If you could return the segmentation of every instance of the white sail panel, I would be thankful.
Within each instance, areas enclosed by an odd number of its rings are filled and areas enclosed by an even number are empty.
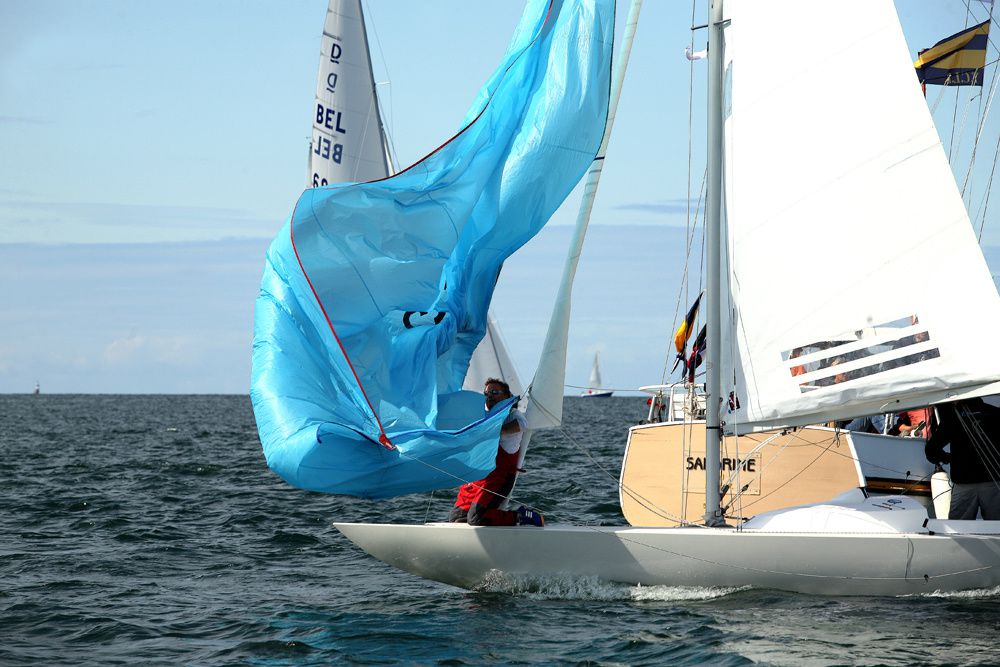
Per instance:
[[[488,315],[487,330],[482,340],[473,353],[463,385],[463,389],[477,392],[482,391],[486,378],[499,378],[508,384],[512,393],[518,396],[523,395],[524,388],[500,332],[498,325],[491,312]]]
[[[722,418],[730,432],[811,423],[936,402],[1000,379],[1000,354],[993,340],[1000,327],[1000,302],[918,84],[891,0],[848,0],[835,5],[773,0],[765,3],[733,1],[726,42],[732,57],[732,108],[726,123],[726,208],[731,312],[723,314],[723,392],[735,391]]]
[[[386,177],[389,172],[381,123],[360,0],[330,0],[325,21],[313,114],[309,182],[310,187],[346,182],[365,182]]]

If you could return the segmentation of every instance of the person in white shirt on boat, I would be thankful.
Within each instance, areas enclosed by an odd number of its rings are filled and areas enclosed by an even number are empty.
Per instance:
[[[513,488],[518,470],[518,461],[521,443],[526,424],[523,415],[513,408],[508,418],[501,429],[495,468],[482,480],[466,484],[461,487],[453,509],[449,517],[449,522],[466,522],[472,525],[486,526],[543,525],[544,519],[540,513],[522,506],[516,511],[500,509],[500,505],[506,500]],[[490,411],[499,403],[512,397],[509,385],[502,380],[491,378],[485,382],[484,394],[486,412]]]
[[[979,398],[938,405],[935,410],[938,419],[925,446],[926,457],[932,463],[939,465],[950,463],[950,475],[952,483],[951,502],[948,519],[974,520],[980,512],[984,520],[1000,520],[1000,410]],[[950,454],[942,449],[950,443]]]

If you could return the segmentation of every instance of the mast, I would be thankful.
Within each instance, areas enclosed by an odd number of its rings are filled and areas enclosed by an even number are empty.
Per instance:
[[[706,243],[707,265],[706,296],[707,307],[706,320],[707,335],[706,364],[706,495],[705,524],[710,526],[723,525],[725,520],[721,510],[720,469],[721,432],[720,427],[721,389],[721,251],[722,156],[723,140],[723,86],[724,68],[723,45],[723,0],[711,0],[709,10],[709,63],[707,135],[708,139],[707,154],[708,173],[707,184]]]

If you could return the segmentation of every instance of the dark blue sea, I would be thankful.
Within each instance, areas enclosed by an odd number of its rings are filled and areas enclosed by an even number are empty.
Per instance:
[[[450,490],[379,503],[307,493],[288,486],[265,468],[247,396],[44,395],[0,395],[0,661],[5,665],[313,665],[352,664],[821,665],[999,664],[1000,593],[898,598],[826,598],[760,590],[722,590],[612,585],[591,581],[543,580],[517,589],[468,592],[400,573],[360,552],[331,526],[333,521],[420,522],[445,518],[452,502]],[[534,438],[526,474],[515,492],[520,500],[544,509],[550,522],[621,524],[616,485],[627,429],[644,415],[642,398],[568,399],[565,431]]]

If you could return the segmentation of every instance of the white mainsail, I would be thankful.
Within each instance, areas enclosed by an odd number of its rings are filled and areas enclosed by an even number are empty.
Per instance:
[[[324,25],[314,107],[310,157],[309,186],[316,187],[345,182],[365,182],[384,178],[390,174],[385,137],[380,116],[362,9],[360,0],[330,0]]]
[[[727,430],[740,432],[819,422],[927,404],[978,391],[1000,378],[1000,354],[992,340],[1000,325],[1000,302],[913,70],[893,4],[888,0],[849,0],[834,11],[814,3],[773,0],[766,3],[732,2],[725,36],[731,96],[726,123],[725,172],[730,304],[722,303],[723,399],[731,390],[740,407],[723,416]],[[780,55],[770,36],[783,35]]]

